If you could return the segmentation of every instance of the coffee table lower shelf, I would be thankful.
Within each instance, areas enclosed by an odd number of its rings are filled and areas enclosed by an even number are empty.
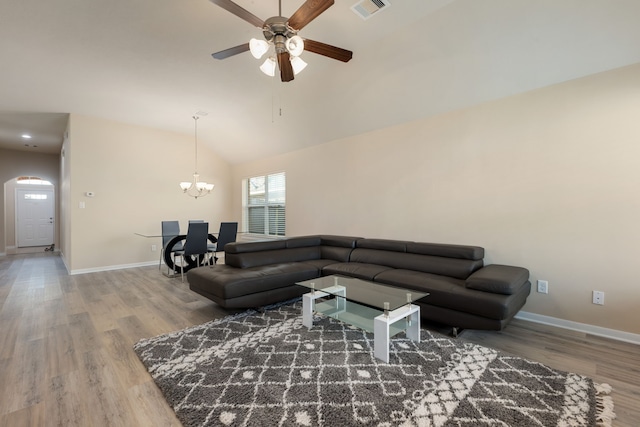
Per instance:
[[[389,348],[390,338],[404,331],[409,339],[416,342],[420,342],[420,307],[410,303],[388,313],[348,300],[341,295],[329,300],[316,302],[317,299],[328,297],[333,294],[320,291],[315,291],[303,295],[303,325],[309,328],[313,327],[313,314],[316,312],[331,317],[342,322],[359,328],[374,334],[374,356],[387,364],[389,361]]]

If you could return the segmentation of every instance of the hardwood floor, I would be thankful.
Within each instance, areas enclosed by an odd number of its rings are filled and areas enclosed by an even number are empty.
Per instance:
[[[131,348],[140,339],[181,329],[232,313],[189,290],[186,283],[162,276],[156,266],[69,276],[58,255],[46,253],[0,257],[0,426],[180,426],[179,422]],[[640,422],[640,347],[556,328],[516,320],[501,333],[464,330],[459,338],[527,357],[553,367],[587,375],[614,388],[613,396],[617,415],[615,426],[637,426]]]

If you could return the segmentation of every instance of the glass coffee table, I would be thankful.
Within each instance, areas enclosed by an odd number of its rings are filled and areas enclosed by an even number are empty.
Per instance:
[[[429,294],[349,277],[332,275],[296,283],[312,290],[303,295],[303,325],[311,328],[313,324],[313,316],[314,312],[331,317],[374,334],[374,356],[387,364],[389,360],[389,342],[390,338],[403,331],[410,340],[420,343],[420,307],[411,303]]]

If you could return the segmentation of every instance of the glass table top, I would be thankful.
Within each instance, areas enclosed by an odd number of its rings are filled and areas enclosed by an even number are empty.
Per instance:
[[[382,310],[395,310],[407,304],[429,295],[428,293],[411,290],[350,277],[332,275],[299,282],[297,284],[313,290],[318,290],[333,295],[345,297],[347,301],[352,301]],[[389,303],[387,307],[385,303]]]

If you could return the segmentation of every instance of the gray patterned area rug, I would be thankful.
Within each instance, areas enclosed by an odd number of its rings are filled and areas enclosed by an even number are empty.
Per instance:
[[[133,347],[184,426],[511,426],[586,426],[609,425],[615,416],[608,386],[596,384],[584,376],[554,370],[544,365],[422,329],[420,343],[411,342],[401,334],[392,339],[389,365],[373,357],[373,335],[329,318],[317,317],[311,330],[302,325],[300,301],[259,312],[251,311],[158,337],[142,340]]]

